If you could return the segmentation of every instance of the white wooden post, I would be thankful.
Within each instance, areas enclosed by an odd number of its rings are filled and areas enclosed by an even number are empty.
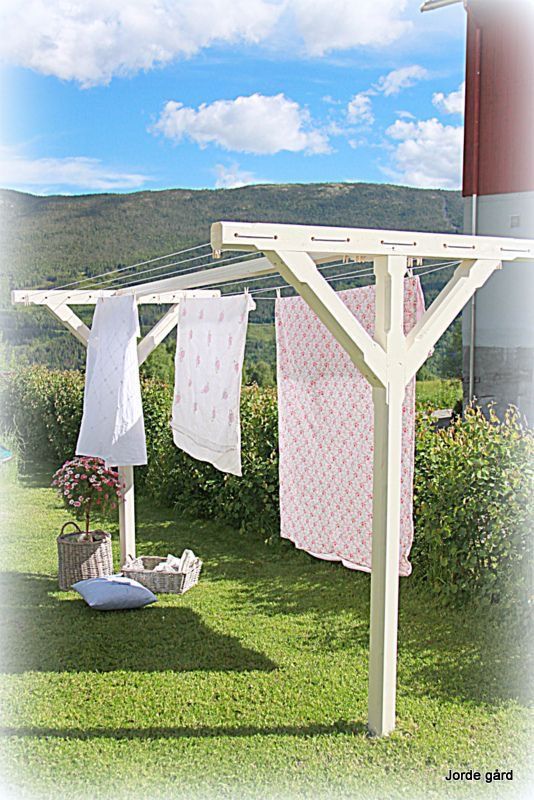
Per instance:
[[[120,546],[120,565],[123,566],[130,557],[135,558],[136,554],[135,519],[134,473],[134,466],[118,466],[118,472],[121,485],[126,484],[122,489],[122,498],[119,504],[119,524]]]
[[[403,328],[404,302],[403,288],[407,259],[402,256],[382,256],[373,260],[376,279],[376,309],[375,338],[386,351],[386,386],[373,386],[374,426],[373,504],[370,636],[368,715],[368,727],[371,734],[381,736],[391,733],[395,726],[395,717],[400,530],[402,407],[405,390],[404,373],[405,340]]]

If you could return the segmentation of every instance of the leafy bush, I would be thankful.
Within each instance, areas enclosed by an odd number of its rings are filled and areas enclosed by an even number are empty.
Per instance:
[[[532,548],[531,538],[534,437],[521,423],[518,412],[510,407],[502,423],[492,410],[487,419],[478,408],[469,407],[448,429],[436,431],[427,416],[421,415],[417,428],[415,483],[415,513],[416,533],[413,550],[414,574],[448,603],[460,604],[471,598],[481,604],[525,605],[529,598]]]
[[[521,425],[518,413],[511,409],[502,423],[493,413],[487,420],[479,410],[470,408],[449,429],[437,431],[426,413],[419,413],[417,426],[414,512],[416,528],[412,553],[415,580],[423,583],[445,603],[461,604],[468,600],[504,606],[524,604],[529,590],[529,521],[532,513],[533,435]],[[210,465],[191,458],[174,446],[169,422],[173,388],[155,378],[143,378],[142,389],[149,465],[135,469],[137,489],[162,504],[176,504],[185,514],[219,520],[247,532],[260,532],[265,539],[278,540],[279,527],[277,405],[275,388],[244,387],[242,394],[241,413],[243,477],[222,474]],[[46,454],[57,464],[73,456],[80,422],[83,396],[83,375],[76,372],[56,372],[35,366],[2,378],[4,427],[17,430],[25,452],[41,458]]]
[[[145,378],[141,381],[147,443],[148,465],[136,469],[136,487],[159,502],[175,504],[188,514],[224,520],[228,524],[243,529],[259,531],[267,538],[278,532],[277,406],[275,390],[244,387],[242,394],[241,421],[243,478],[222,474],[210,465],[193,459],[174,446],[169,422],[172,403],[172,387],[154,378]],[[18,431],[25,455],[48,460],[57,465],[71,458],[74,453],[82,414],[84,377],[81,372],[49,370],[43,367],[29,367],[4,377],[1,384],[2,396],[1,408],[5,426]]]

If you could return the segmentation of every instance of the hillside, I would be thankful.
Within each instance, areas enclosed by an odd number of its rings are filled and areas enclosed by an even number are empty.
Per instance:
[[[462,210],[460,194],[455,192],[363,183],[359,184],[261,185],[228,190],[188,190],[176,189],[154,192],[41,197],[8,190],[0,190],[2,237],[0,257],[0,322],[4,349],[16,354],[17,360],[41,361],[56,366],[78,366],[83,355],[76,342],[69,339],[48,315],[31,310],[9,308],[9,290],[13,288],[55,286],[112,268],[208,241],[210,225],[215,220],[263,221],[454,232],[461,230]],[[272,315],[271,303],[263,303],[256,314],[255,321],[267,321]],[[428,287],[433,294],[443,279],[439,272]]]

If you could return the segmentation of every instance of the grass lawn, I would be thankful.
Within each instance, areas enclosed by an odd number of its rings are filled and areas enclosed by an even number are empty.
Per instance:
[[[179,519],[169,510],[141,500],[138,505],[139,551],[154,554],[178,553],[188,545],[205,560],[201,583],[182,598],[163,595],[157,604],[139,612],[92,613],[75,594],[57,591],[55,537],[66,515],[45,483],[48,476],[36,474],[5,483],[0,500],[3,536],[2,619],[5,641],[2,654],[3,758],[4,781],[15,798],[166,798],[357,798],[526,797],[529,714],[525,698],[528,670],[522,637],[503,622],[478,614],[444,612],[434,607],[410,579],[402,579],[399,643],[398,728],[390,738],[374,741],[365,735],[370,577],[286,549],[268,548],[259,540],[211,523]],[[443,780],[449,769],[514,770],[514,783],[448,784]]]

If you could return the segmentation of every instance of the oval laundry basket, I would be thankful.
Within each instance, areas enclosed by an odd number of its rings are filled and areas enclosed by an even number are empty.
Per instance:
[[[58,581],[60,590],[69,590],[73,584],[81,580],[92,578],[108,576],[113,574],[113,565],[111,541],[111,535],[103,531],[91,531],[93,535],[99,538],[95,541],[80,540],[81,529],[74,533],[63,533],[67,525],[76,523],[66,523],[57,539],[58,555]]]
[[[137,581],[155,593],[168,593],[183,594],[198,583],[202,564],[201,559],[196,558],[186,572],[154,572],[154,568],[160,563],[166,561],[166,558],[151,556],[140,556],[127,564],[122,570],[123,575]]]

